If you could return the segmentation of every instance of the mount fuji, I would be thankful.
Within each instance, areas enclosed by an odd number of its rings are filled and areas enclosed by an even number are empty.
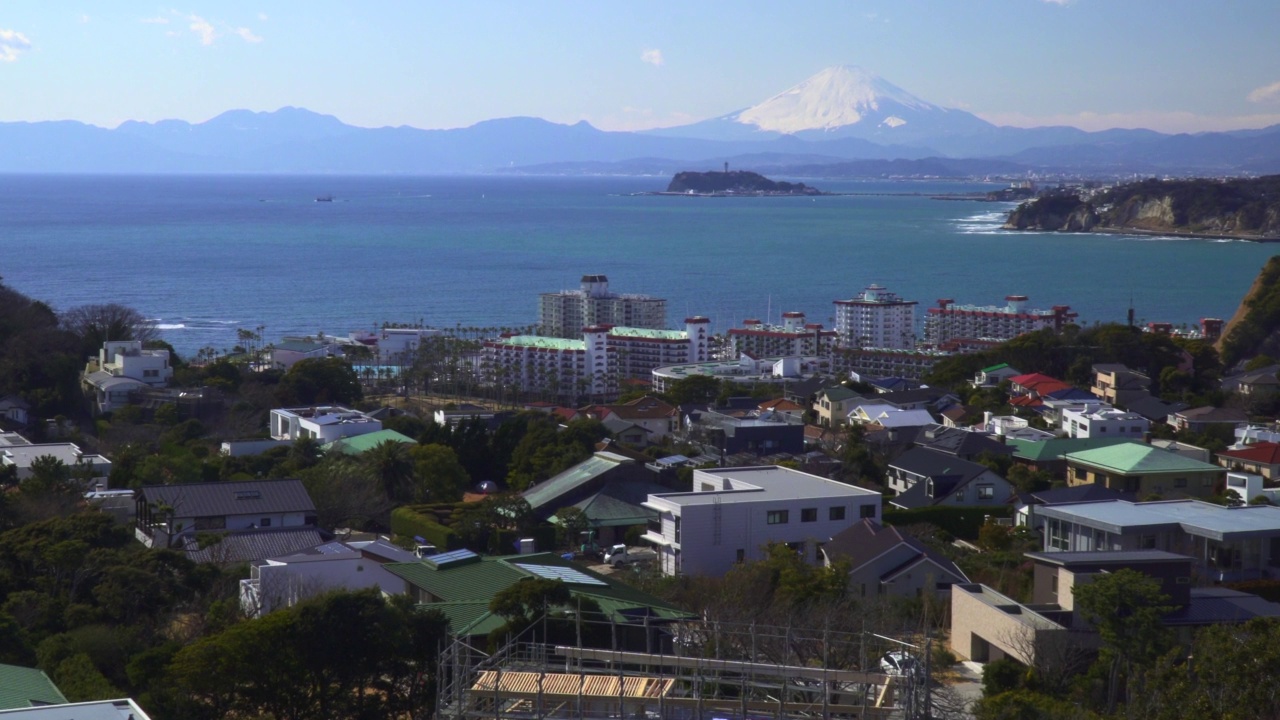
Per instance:
[[[940,139],[986,133],[996,130],[995,126],[966,111],[941,107],[926,101],[870,72],[856,66],[835,66],[827,68],[798,84],[754,106],[694,124],[652,131],[663,136],[723,140],[774,139],[788,134],[805,140],[826,140],[851,137],[887,144],[935,146]]]

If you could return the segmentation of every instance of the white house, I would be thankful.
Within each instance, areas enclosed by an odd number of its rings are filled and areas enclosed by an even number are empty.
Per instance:
[[[313,438],[323,445],[345,437],[351,437],[382,430],[382,423],[364,413],[339,406],[306,407],[273,409],[270,414],[270,433],[274,440],[294,441],[300,438]]]
[[[92,394],[97,412],[111,412],[129,404],[131,393],[150,387],[165,387],[173,374],[168,351],[161,349],[151,350],[143,349],[141,341],[108,341],[103,344],[96,360],[91,359],[82,378],[83,386]]]
[[[1026,440],[1035,442],[1055,438],[1054,433],[1031,427],[1027,419],[1012,415],[997,416],[987,410],[984,414],[983,425],[976,429],[982,432],[1002,438]]]
[[[692,492],[651,494],[643,506],[659,513],[642,538],[658,549],[661,570],[668,575],[721,575],[737,563],[762,559],[769,544],[785,543],[810,563],[822,563],[821,546],[839,532],[864,518],[880,519],[881,494],[779,466],[694,470]]]
[[[1110,438],[1114,437],[1141,440],[1149,430],[1150,422],[1139,414],[1104,406],[1094,407],[1064,409],[1062,413],[1062,428],[1070,438]]]
[[[974,378],[970,384],[975,388],[995,388],[1002,382],[1023,374],[1018,370],[1005,363],[1001,363],[990,367],[984,368],[976,372]]]
[[[298,362],[305,359],[318,359],[341,354],[341,344],[325,341],[319,342],[308,339],[285,338],[281,343],[270,347],[269,352],[270,367],[288,369]]]
[[[60,461],[71,470],[88,468],[89,472],[86,480],[95,480],[107,477],[110,473],[111,462],[102,455],[83,453],[79,447],[72,443],[58,443],[28,444],[13,443],[0,447],[0,467],[15,467],[19,481],[32,477],[32,463],[42,457],[51,457]]]
[[[289,555],[267,559],[250,567],[250,577],[240,581],[240,605],[247,616],[257,617],[325,592],[339,588],[355,590],[377,587],[387,594],[398,594],[404,592],[404,580],[382,568],[388,562],[413,562],[418,560],[413,553],[380,540],[371,541],[332,542]]]
[[[222,482],[145,486],[136,492],[135,537],[149,547],[169,547],[180,537],[201,532],[244,532],[249,531],[313,528],[318,524],[315,506],[300,479]]]
[[[12,423],[20,426],[24,426],[28,423],[29,417],[30,405],[20,397],[16,395],[11,395],[0,398],[0,417]]]

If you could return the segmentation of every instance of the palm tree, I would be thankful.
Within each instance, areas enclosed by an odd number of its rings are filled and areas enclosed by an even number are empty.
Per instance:
[[[414,464],[407,444],[394,441],[384,441],[363,453],[359,460],[381,485],[388,498],[395,501],[406,501],[414,497],[415,475]]]

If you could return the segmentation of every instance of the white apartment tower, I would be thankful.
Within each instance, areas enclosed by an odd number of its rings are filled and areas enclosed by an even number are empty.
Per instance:
[[[621,378],[649,380],[653,369],[666,366],[705,362],[709,361],[710,319],[700,316],[685,318],[685,330],[664,330],[629,327],[611,327],[608,331],[607,344],[616,354],[618,371]]]
[[[607,276],[603,275],[583,275],[579,289],[540,294],[539,309],[539,331],[543,336],[573,339],[580,337],[583,327],[607,325],[640,328],[661,329],[666,327],[666,300],[645,295],[610,293]]]
[[[1023,334],[1047,328],[1060,332],[1064,326],[1078,316],[1068,306],[1060,305],[1047,310],[1027,308],[1028,298],[1023,295],[1008,295],[1003,306],[985,306],[957,305],[952,299],[939,299],[936,306],[928,309],[925,322],[925,342],[935,347],[944,347],[949,343],[980,340],[987,341],[1006,341]]]
[[[835,328],[842,346],[848,348],[910,349],[915,346],[915,311],[916,301],[905,301],[896,294],[877,284],[872,284],[859,295],[851,299],[834,301],[836,308]]]
[[[592,326],[580,329],[580,340],[525,335],[507,336],[484,343],[482,367],[486,381],[525,392],[546,393],[570,402],[585,396],[610,399],[617,394],[617,373],[616,350],[608,345],[608,327]]]
[[[767,325],[756,319],[746,319],[742,328],[732,328],[727,332],[736,358],[745,352],[753,358],[797,356],[829,356],[834,348],[837,338],[836,331],[824,330],[821,324],[807,323],[803,312],[784,312],[782,316],[782,325]]]

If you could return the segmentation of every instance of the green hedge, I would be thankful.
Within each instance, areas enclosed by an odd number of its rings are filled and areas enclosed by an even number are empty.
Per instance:
[[[976,542],[981,527],[986,521],[987,516],[1006,518],[1011,516],[1013,508],[1007,505],[988,507],[927,507],[908,510],[896,509],[891,510],[887,509],[882,513],[884,524],[902,526],[920,523],[928,523],[936,525],[957,538]]]
[[[453,530],[435,521],[432,515],[423,514],[408,507],[400,507],[391,512],[391,527],[394,534],[408,537],[419,536],[423,538],[429,543],[444,551],[460,549],[463,543]]]

